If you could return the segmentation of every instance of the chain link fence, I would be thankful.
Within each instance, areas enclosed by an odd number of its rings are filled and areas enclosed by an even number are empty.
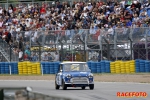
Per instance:
[[[93,57],[95,56],[96,57],[100,56],[102,58],[100,59],[117,60],[125,60],[140,59],[144,59],[149,60],[150,58],[150,47],[149,49],[150,43],[150,28],[148,27],[146,28],[138,27],[136,28],[120,28],[114,29],[110,28],[106,29],[99,29],[95,30],[91,29],[68,30],[50,31],[52,30],[46,31],[31,31],[19,32],[16,34],[22,34],[18,36],[21,36],[23,40],[22,42],[24,51],[28,48],[30,48],[31,56],[34,52],[38,57],[38,60],[41,61],[45,53],[50,53],[54,56],[55,56],[55,52],[58,52],[63,62],[69,54],[70,58],[67,58],[73,61],[77,58],[82,59],[84,59],[84,61],[88,61],[89,60]],[[16,46],[10,49],[9,50],[9,45],[5,42],[4,41],[0,43],[1,48],[11,57],[11,61],[14,61],[18,59],[16,53],[15,55],[15,51],[18,47],[19,38],[15,39],[15,37],[12,44]],[[81,55],[85,58],[80,58],[76,56]]]

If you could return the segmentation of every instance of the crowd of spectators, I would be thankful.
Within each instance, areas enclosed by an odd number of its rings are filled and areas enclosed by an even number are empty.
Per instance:
[[[96,34],[96,30],[100,29],[107,28],[109,29],[107,33],[105,34],[109,34],[113,35],[113,29],[116,28],[120,28],[141,27],[149,27],[150,25],[150,14],[149,10],[150,8],[150,4],[147,0],[143,0],[142,2],[138,0],[121,0],[121,2],[117,2],[117,0],[107,0],[107,2],[103,2],[100,0],[96,2],[74,2],[72,6],[67,2],[55,2],[51,4],[43,2],[41,6],[37,3],[31,4],[25,4],[21,3],[15,6],[11,4],[7,9],[0,7],[0,36],[4,39],[5,39],[7,43],[11,43],[16,53],[20,53],[20,58],[23,53],[22,49],[24,48],[26,56],[24,57],[30,56],[35,54],[29,54],[30,48],[28,44],[29,40],[31,39],[26,39],[26,43],[24,43],[25,37],[29,36],[32,34],[28,31],[34,31],[35,33],[33,37],[37,37],[39,36],[37,31],[44,31],[46,32],[52,30],[79,30],[77,31],[79,32],[75,31],[72,33],[69,31],[65,31],[67,32],[63,34],[65,35],[70,35],[82,32],[81,28],[82,29],[90,29],[89,33],[92,34]],[[21,31],[24,31],[24,35],[21,34]]]

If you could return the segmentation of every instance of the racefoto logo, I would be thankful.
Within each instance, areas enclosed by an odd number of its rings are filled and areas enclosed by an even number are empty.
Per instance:
[[[141,98],[139,97],[143,98],[144,97],[145,98],[149,95],[145,92],[117,92],[116,96],[117,94],[117,97],[130,98],[136,97],[137,98]]]

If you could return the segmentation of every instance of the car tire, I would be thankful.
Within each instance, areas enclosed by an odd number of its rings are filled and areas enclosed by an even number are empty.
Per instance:
[[[62,79],[62,89],[65,90],[67,89],[67,87],[64,81]]]
[[[90,84],[89,86],[90,90],[93,90],[94,88],[94,84]]]
[[[85,86],[80,87],[82,88],[83,91],[85,88]]]
[[[60,87],[59,84],[58,86],[55,80],[55,88],[57,91]]]

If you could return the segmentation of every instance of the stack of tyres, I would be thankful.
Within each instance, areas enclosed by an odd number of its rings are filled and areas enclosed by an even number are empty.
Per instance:
[[[135,70],[138,74],[140,71],[140,61],[141,60],[137,59],[135,61],[135,66],[136,66]]]
[[[18,74],[18,63],[16,62],[12,62],[9,64],[11,68],[11,73],[14,74]]]
[[[23,74],[26,74],[24,75],[28,74],[28,72],[27,61],[26,61],[24,62],[23,63],[23,67],[22,65],[23,70]]]
[[[120,64],[121,61],[116,61],[115,64],[115,72],[117,73],[121,73]]]
[[[45,68],[46,72],[45,70],[46,73],[44,74],[50,74],[50,66],[49,62],[45,62]]]
[[[91,70],[91,61],[88,61],[87,64],[90,70]]]
[[[0,74],[2,74],[1,69],[2,68],[1,61],[0,63]]]
[[[41,73],[40,64],[39,62],[35,62],[35,63],[27,61],[23,62],[18,62],[18,70],[20,75],[25,75],[23,74],[27,75],[36,74],[40,74]]]
[[[1,74],[5,74],[5,62],[0,62],[0,68]]]
[[[130,62],[129,60],[130,66],[130,73],[135,73],[135,60],[131,60]]]
[[[32,69],[32,74],[37,74],[37,67],[36,63],[31,63]]]
[[[5,74],[6,73],[5,70],[5,62],[2,62],[2,73]]]
[[[116,71],[115,66],[115,62],[111,62],[110,65],[110,69],[111,73],[115,73],[115,69]]]
[[[37,74],[41,74],[41,69],[40,62],[36,62],[37,70]]]
[[[127,72],[126,71],[125,62],[120,62],[121,73],[123,74]]]
[[[105,61],[103,59],[101,62],[101,73],[105,73],[106,71],[105,65]]]
[[[5,62],[5,74],[9,74],[10,73],[9,68],[9,63],[7,62]]]
[[[18,62],[14,62],[14,74],[18,74]]]
[[[58,71],[60,62],[55,62],[54,65],[54,73],[56,74]]]
[[[105,63],[106,73],[110,73],[110,61],[105,61]]]
[[[28,62],[27,61],[27,66],[28,74],[32,74],[32,63]]]
[[[23,74],[23,70],[22,65],[23,67],[23,62],[18,62],[18,71],[19,75],[22,75]]]
[[[126,61],[125,64],[126,73],[130,73],[130,62]]]
[[[50,64],[50,74],[54,74],[54,63],[52,62],[48,63]]]
[[[91,62],[91,72],[93,73],[97,73],[97,69],[96,62]]]
[[[97,73],[101,73],[101,62],[97,62]]]
[[[46,74],[45,62],[41,62],[41,68],[43,72],[43,74]]]
[[[145,72],[150,72],[150,61],[145,61]]]
[[[140,72],[145,72],[145,61],[144,60],[140,60]]]

